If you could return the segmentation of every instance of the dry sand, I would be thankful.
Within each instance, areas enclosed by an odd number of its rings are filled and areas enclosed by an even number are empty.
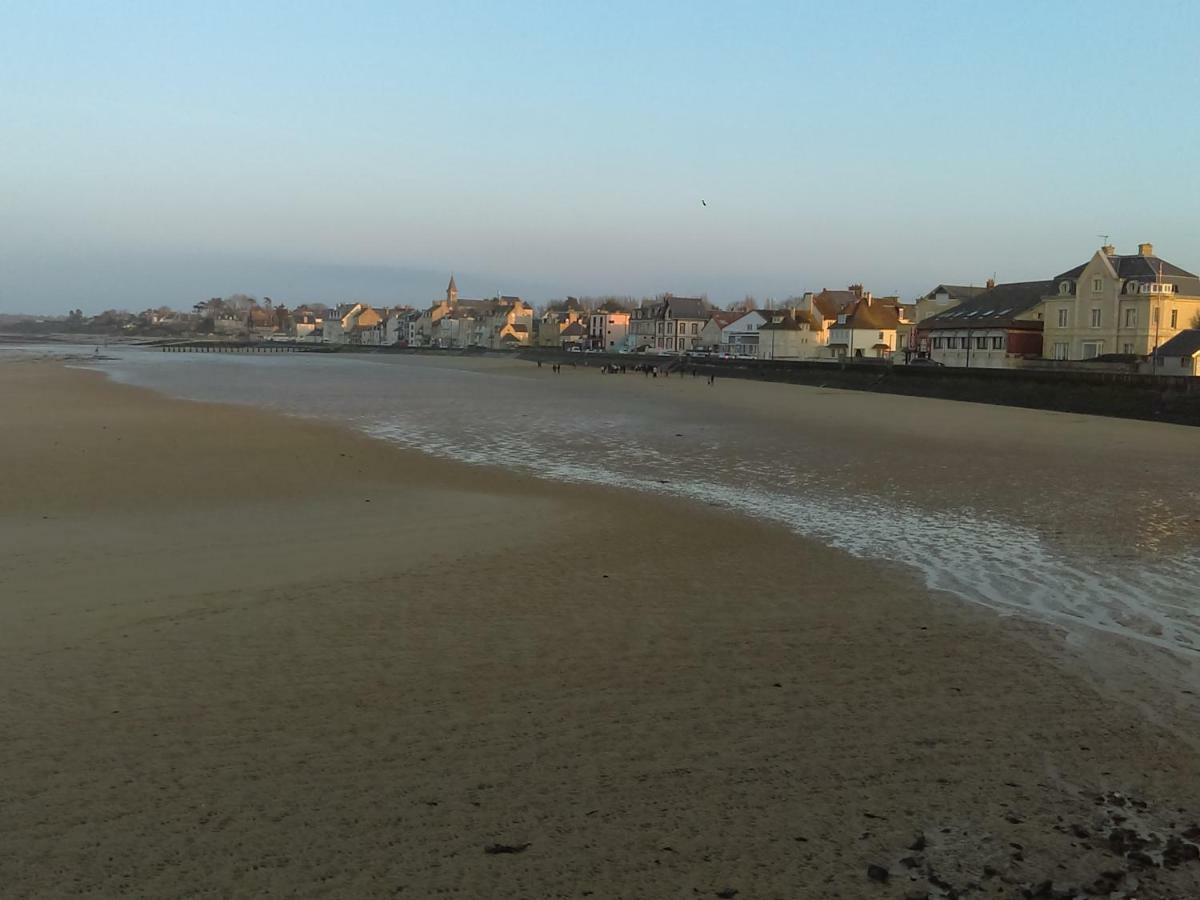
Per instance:
[[[942,896],[931,876],[967,896],[1019,897],[1030,884],[1089,885],[1103,872],[1137,867],[1115,857],[1103,838],[1122,814],[1138,829],[1176,834],[1197,817],[1200,759],[1187,734],[1160,728],[1071,673],[1076,662],[1038,630],[931,593],[896,572],[713,510],[602,489],[559,485],[440,462],[331,428],[253,411],[173,401],[49,363],[0,364],[0,886],[4,896],[609,897],[873,897]],[[1200,862],[1140,872],[1142,897],[1200,897]],[[891,870],[887,885],[867,878],[872,863]],[[486,854],[492,844],[528,847],[516,854]],[[926,848],[906,850],[920,831]]]

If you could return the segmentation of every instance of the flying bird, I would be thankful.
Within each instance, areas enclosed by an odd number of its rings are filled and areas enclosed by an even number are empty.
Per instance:
[[[706,208],[707,204],[706,201],[702,199],[702,206],[705,206]]]

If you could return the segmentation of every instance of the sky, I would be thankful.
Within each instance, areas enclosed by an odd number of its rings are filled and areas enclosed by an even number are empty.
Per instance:
[[[860,282],[876,293],[915,297],[937,284],[1046,279],[1087,259],[1107,236],[1124,253],[1149,240],[1168,261],[1200,272],[1200,66],[1200,4],[1192,2],[983,2],[490,2],[34,2],[0,3],[0,313],[189,306],[207,297],[242,292],[290,303],[351,300],[427,304],[453,272],[464,297],[516,292],[535,302],[566,295],[706,294],[715,301],[786,296]]]

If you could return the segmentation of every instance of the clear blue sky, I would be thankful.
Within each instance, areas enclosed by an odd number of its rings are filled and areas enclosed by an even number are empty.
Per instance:
[[[706,3],[38,3],[10,0],[0,10],[0,312],[176,304],[241,290],[286,299],[426,300],[453,269],[465,295],[522,289],[534,300],[561,293],[708,292],[715,299],[792,294],[861,280],[878,293],[913,295],[940,282],[1041,279],[1083,261],[1107,232],[1123,251],[1149,239],[1167,260],[1200,271],[1200,66],[1200,3],[1111,2]]]

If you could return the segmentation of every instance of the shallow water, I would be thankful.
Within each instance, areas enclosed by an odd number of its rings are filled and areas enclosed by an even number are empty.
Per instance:
[[[796,532],[861,557],[891,561],[919,571],[928,585],[1002,612],[1024,615],[1059,625],[1117,634],[1188,656],[1200,655],[1200,559],[1193,544],[1176,540],[1168,553],[1160,551],[1156,533],[1171,534],[1178,506],[1166,504],[1155,519],[1155,486],[1137,488],[1137,503],[1148,510],[1131,541],[1120,530],[1101,540],[1078,540],[1067,514],[1031,525],[1014,506],[943,502],[963,495],[950,478],[935,489],[912,490],[904,481],[862,477],[886,447],[860,447],[853,439],[831,460],[828,447],[806,431],[744,411],[717,409],[699,384],[667,393],[616,380],[643,379],[640,375],[606,377],[582,368],[556,378],[531,377],[532,365],[503,360],[460,360],[412,356],[362,357],[286,354],[171,354],[108,349],[116,359],[95,364],[117,381],[149,387],[187,399],[257,405],[286,413],[337,421],[403,446],[470,464],[497,465],[552,479],[603,484],[683,497],[784,524]],[[1162,490],[1179,492],[1181,486],[1163,483]]]

